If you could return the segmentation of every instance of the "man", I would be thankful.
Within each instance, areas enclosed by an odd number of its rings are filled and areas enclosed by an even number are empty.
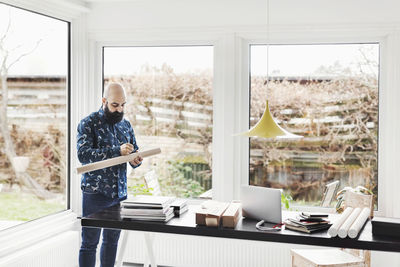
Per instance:
[[[123,118],[126,101],[126,94],[124,89],[119,83],[110,83],[105,89],[102,101],[102,107],[96,112],[94,112],[80,122],[77,131],[77,152],[79,161],[83,164],[99,161],[123,155],[127,155],[138,150],[135,137],[134,132],[129,122]],[[82,196],[82,215],[86,216],[106,208],[117,204],[121,201],[127,198],[127,188],[126,163],[83,174],[81,182]],[[79,255],[79,261],[80,267],[94,267],[96,259],[96,250],[99,240],[101,229],[97,228],[90,228],[82,227],[82,242]],[[114,266],[120,230],[103,229],[103,239],[100,254],[101,267],[109,267]],[[138,167],[142,162],[142,158],[138,156],[129,164],[134,168]]]

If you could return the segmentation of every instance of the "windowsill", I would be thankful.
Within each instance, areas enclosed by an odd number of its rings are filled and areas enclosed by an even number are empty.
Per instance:
[[[26,223],[25,221],[16,221],[4,220],[0,220],[0,232],[2,231],[10,228],[15,227],[18,225],[20,225]]]
[[[0,243],[5,245],[0,248],[0,257],[10,254],[18,250],[36,243],[58,234],[68,230],[78,229],[78,224],[77,215],[70,210],[67,210],[28,222],[16,225],[8,228],[1,231]]]

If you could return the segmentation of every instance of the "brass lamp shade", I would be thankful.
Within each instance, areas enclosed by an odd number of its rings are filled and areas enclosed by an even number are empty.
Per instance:
[[[256,125],[247,131],[239,134],[239,135],[253,137],[259,137],[273,139],[273,138],[278,139],[299,139],[304,137],[302,136],[293,134],[285,130],[278,125],[273,119],[269,108],[268,101],[266,101],[266,107],[264,113],[261,118]]]

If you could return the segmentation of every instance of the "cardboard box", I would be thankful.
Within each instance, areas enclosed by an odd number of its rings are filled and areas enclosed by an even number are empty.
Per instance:
[[[231,228],[235,228],[238,222],[241,217],[241,203],[231,202],[228,207],[224,213],[222,217],[222,223],[223,227]]]
[[[206,209],[202,209],[202,210],[196,212],[196,224],[201,225],[206,225],[206,221],[205,218],[206,220],[207,211]]]
[[[196,224],[209,226],[212,227],[218,227],[220,224],[222,216],[225,211],[229,205],[228,203],[215,201],[211,200],[208,200],[202,204],[202,208],[196,212]]]

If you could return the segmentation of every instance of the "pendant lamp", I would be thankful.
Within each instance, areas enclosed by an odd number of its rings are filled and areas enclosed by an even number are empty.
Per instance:
[[[261,118],[256,125],[247,131],[239,134],[239,135],[253,137],[259,137],[273,139],[299,139],[304,137],[302,136],[294,134],[287,131],[278,125],[273,118],[270,111],[267,99],[265,110]],[[269,64],[269,8],[269,0],[267,0],[267,66],[266,72],[267,77],[266,80],[266,89],[268,92],[269,83],[268,74],[269,68],[268,70]]]
[[[266,107],[264,112],[261,118],[257,123],[257,124],[247,131],[240,134],[244,136],[255,137],[282,139],[296,139],[303,138],[303,136],[293,134],[284,129],[277,124],[273,118],[270,112],[269,108],[268,101],[266,101]]]

